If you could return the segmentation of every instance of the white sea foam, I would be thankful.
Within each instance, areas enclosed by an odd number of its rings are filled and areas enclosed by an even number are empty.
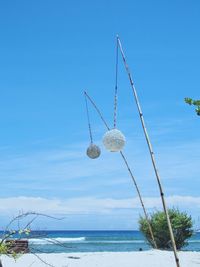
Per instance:
[[[126,243],[145,243],[145,241],[143,240],[86,240],[86,238],[84,237],[79,237],[77,238],[36,238],[38,239],[34,238],[29,239],[29,243],[35,245],[43,245],[50,244],[63,243],[61,244],[70,243],[85,243],[102,244],[107,243],[111,244]]]
[[[111,244],[119,244],[130,243],[134,244],[135,243],[145,243],[145,241],[141,240],[115,240],[111,241],[105,240],[106,241],[100,240],[102,241],[97,240],[99,241],[87,241],[84,243],[92,243],[105,244],[103,243],[108,244],[106,243]]]
[[[29,243],[31,244],[40,245],[50,244],[59,243],[69,243],[76,242],[85,241],[85,237],[80,237],[76,238],[33,238],[29,239]]]

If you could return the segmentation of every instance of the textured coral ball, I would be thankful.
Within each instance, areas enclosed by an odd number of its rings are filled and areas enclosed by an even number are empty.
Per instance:
[[[112,129],[112,130],[107,131],[103,137],[103,143],[106,149],[110,151],[111,152],[118,152],[122,150],[126,142],[125,137],[122,133],[122,132],[116,129]]]
[[[94,144],[90,144],[90,146],[88,147],[86,152],[88,157],[92,159],[95,159],[99,157],[101,153],[101,152],[100,148],[96,145]]]

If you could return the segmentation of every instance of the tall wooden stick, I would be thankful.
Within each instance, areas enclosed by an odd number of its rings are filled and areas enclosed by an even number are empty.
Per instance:
[[[153,243],[154,248],[157,248],[157,245],[154,237],[153,232],[149,218],[146,210],[144,204],[140,191],[135,178],[131,170],[127,160],[123,152],[121,151],[120,150],[120,154],[125,164],[132,179],[136,189],[141,205],[147,222],[149,230]],[[101,119],[108,131],[110,128],[104,118],[101,112],[95,103],[87,93],[88,92],[84,92],[85,95],[89,100],[97,112]]]
[[[134,96],[137,107],[139,114],[142,126],[146,140],[150,154],[151,159],[154,170],[156,176],[162,202],[164,211],[166,215],[167,221],[168,226],[171,240],[174,253],[174,255],[177,267],[180,267],[179,259],[178,257],[176,245],[173,232],[172,227],[170,220],[169,214],[167,208],[161,182],[160,176],[158,172],[154,154],[150,140],[145,124],[144,117],[142,111],[137,94],[136,88],[135,88],[131,74],[126,60],[125,55],[122,48],[121,42],[118,36],[117,35],[118,42],[122,57],[125,67],[126,71],[128,75],[131,86]]]

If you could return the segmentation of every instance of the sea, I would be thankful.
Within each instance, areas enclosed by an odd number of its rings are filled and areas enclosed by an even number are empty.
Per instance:
[[[137,231],[35,231],[37,232],[32,232],[29,238],[29,246],[31,251],[35,253],[56,253],[87,252],[117,252],[147,250],[151,249],[151,248],[141,232]],[[188,245],[181,250],[188,251],[200,251],[200,232],[196,232],[188,241]]]

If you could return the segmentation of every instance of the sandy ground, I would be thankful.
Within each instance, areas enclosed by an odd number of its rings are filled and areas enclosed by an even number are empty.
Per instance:
[[[71,253],[49,254],[37,254],[40,258],[50,264],[50,266],[61,267],[176,267],[175,261],[172,252],[161,251],[157,250],[149,250],[151,251],[135,252],[110,252],[88,253]],[[34,255],[30,254],[26,254],[17,260],[16,262],[12,259],[3,256],[2,259],[3,267],[43,267],[48,266],[43,263]],[[179,252],[180,262],[181,267],[200,267],[200,252]]]

